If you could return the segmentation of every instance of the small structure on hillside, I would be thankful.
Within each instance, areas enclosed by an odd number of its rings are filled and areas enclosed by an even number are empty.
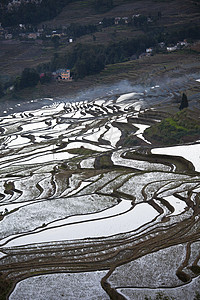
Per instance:
[[[37,33],[29,33],[28,35],[28,39],[31,39],[36,40],[37,38]]]
[[[169,52],[176,51],[177,50],[177,46],[175,45],[176,46],[171,46],[167,47],[167,51]]]
[[[146,53],[148,56],[152,55],[153,49],[154,48],[148,48],[146,49]]]
[[[3,36],[5,32],[4,28],[1,26],[1,22],[0,25],[0,36]]]
[[[115,17],[115,22],[114,20],[116,26],[117,25],[118,25],[121,20],[121,17]]]
[[[122,22],[125,22],[123,23],[128,24],[129,22],[129,18],[127,17],[122,17]]]
[[[58,81],[65,81],[69,82],[67,81],[72,81],[72,78],[70,74],[70,69],[60,69],[56,71],[56,77]]]
[[[165,47],[165,43],[163,42],[161,42],[157,45],[159,45],[159,47],[163,49]]]
[[[14,36],[10,33],[6,33],[5,35],[5,39],[8,40],[12,39],[13,37]]]

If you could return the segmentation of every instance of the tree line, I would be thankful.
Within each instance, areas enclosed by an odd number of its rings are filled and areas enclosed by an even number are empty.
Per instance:
[[[65,32],[68,36],[72,36],[73,38],[77,38],[87,34],[90,34],[98,31],[98,26],[93,24],[83,25],[76,23],[71,23],[67,28],[65,31]]]
[[[4,27],[8,27],[15,26],[19,24],[30,24],[35,25],[41,22],[52,19],[58,15],[66,5],[72,2],[76,2],[78,0],[42,0],[41,3],[29,2],[23,2],[18,6],[12,6],[12,9],[8,9],[7,5],[8,5],[9,1],[5,0],[1,0],[0,9],[0,21]],[[113,0],[92,0],[90,6],[93,6],[97,12],[105,12],[113,7]]]
[[[27,2],[29,3],[21,3],[20,6],[15,6],[11,9],[9,11],[6,5],[2,5],[0,8],[0,21],[4,27],[8,27],[15,26],[21,24],[31,24],[35,25],[43,21],[49,20],[53,18],[61,12],[64,6],[65,6],[71,2],[73,2],[73,0],[42,0],[41,3]]]

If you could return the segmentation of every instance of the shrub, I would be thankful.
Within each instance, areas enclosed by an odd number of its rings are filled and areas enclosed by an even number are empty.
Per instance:
[[[25,68],[22,73],[20,77],[17,77],[15,81],[15,85],[14,85],[16,90],[20,90],[29,87],[31,87],[36,86],[40,79],[39,75],[35,69],[31,68]]]
[[[200,123],[199,119],[192,115],[195,113],[183,109],[172,117],[164,119],[158,124],[156,124],[147,129],[146,129],[144,134],[146,138],[150,140],[154,140],[158,141],[162,144],[168,144],[166,145],[177,144],[182,143],[184,139],[188,136],[193,136],[195,140],[197,136],[200,136]]]

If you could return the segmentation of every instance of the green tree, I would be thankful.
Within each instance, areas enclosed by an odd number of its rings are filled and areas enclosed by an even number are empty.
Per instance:
[[[183,93],[181,103],[179,107],[179,110],[181,110],[188,107],[188,101],[187,97],[185,93]]]
[[[36,71],[35,69],[31,68],[25,68],[22,73],[21,76],[16,78],[15,85],[15,89],[18,90],[28,87],[31,87],[36,86],[40,79],[39,75]]]
[[[78,60],[73,69],[73,71],[75,78],[82,78],[86,76],[87,74],[88,76],[88,66],[86,61],[82,60]]]
[[[43,73],[40,77],[40,81],[42,85],[43,84],[51,82],[52,78],[52,73],[50,72],[45,72],[47,73]]]

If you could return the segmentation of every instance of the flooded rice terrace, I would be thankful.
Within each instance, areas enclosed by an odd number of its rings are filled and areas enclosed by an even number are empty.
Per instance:
[[[200,230],[199,212],[200,198],[200,141],[192,145],[163,148],[156,147],[142,135],[146,128],[162,120],[167,114],[160,109],[163,103],[168,104],[173,101],[180,87],[177,81],[173,86],[173,91],[168,87],[156,85],[146,88],[132,86],[126,82],[105,88],[102,95],[102,90],[85,92],[72,99],[62,99],[55,101],[51,99],[35,100],[14,104],[4,110],[0,119],[1,144],[0,163],[0,267],[1,277],[13,285],[9,300],[32,299],[145,299],[145,297],[156,297],[157,293],[178,299],[193,299],[196,292],[200,292],[199,264]]]

